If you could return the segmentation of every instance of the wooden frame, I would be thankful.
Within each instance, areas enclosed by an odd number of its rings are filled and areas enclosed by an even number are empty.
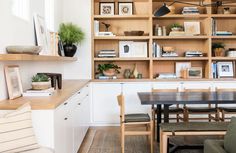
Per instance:
[[[100,2],[99,5],[99,13],[100,15],[115,15],[115,2]],[[102,7],[103,4],[107,4],[108,5],[109,4],[114,6],[111,6],[111,9],[110,12],[111,10],[110,14],[109,13],[107,14],[102,13],[102,9],[101,11]],[[112,9],[112,7],[113,7],[113,8]]]
[[[197,79],[202,78],[202,67],[190,67],[192,68],[188,68],[187,71],[187,78],[199,78]],[[195,73],[199,73],[197,74],[190,74],[194,72]]]
[[[233,77],[234,75],[233,62],[218,62],[217,65],[218,76],[221,78],[222,77]]]
[[[133,2],[118,2],[118,13],[119,15],[133,15],[134,10],[134,6]],[[126,4],[131,5],[131,12],[129,13],[125,13],[121,14],[123,13],[119,11],[122,11],[120,10],[121,8],[121,6],[119,6],[123,4]]]
[[[14,99],[22,96],[23,92],[23,90],[21,80],[19,69],[19,66],[17,65],[12,65],[8,66],[5,66],[4,71],[5,69],[5,74],[7,86],[8,89],[9,99]]]

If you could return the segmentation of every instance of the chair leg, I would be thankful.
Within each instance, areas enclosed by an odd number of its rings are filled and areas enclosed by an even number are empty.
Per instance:
[[[150,124],[150,133],[151,131],[150,138],[150,145],[151,149],[150,147],[150,152],[153,153],[153,139],[154,141],[153,135],[154,137],[153,132],[153,128],[154,126],[152,121]]]
[[[155,122],[156,118],[155,117],[156,115],[154,110],[152,110],[152,114],[153,126],[153,140],[155,140],[155,128],[156,130],[155,124],[156,126]]]
[[[124,135],[125,128],[123,124],[121,126],[121,152],[124,153],[125,151],[125,133]]]
[[[177,123],[179,123],[180,117],[180,115],[178,114],[176,115]]]
[[[224,123],[225,119],[225,111],[223,110],[221,111],[222,115],[222,119],[221,119]]]
[[[211,114],[208,114],[208,121],[211,122]]]
[[[188,109],[187,111],[185,107],[184,114],[184,122],[189,122],[189,114]]]

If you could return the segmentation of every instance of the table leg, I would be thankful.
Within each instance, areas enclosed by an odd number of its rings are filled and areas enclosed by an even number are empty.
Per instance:
[[[156,125],[155,125],[157,130],[156,134],[157,132],[157,142],[161,141],[160,140],[160,129],[159,125],[161,122],[161,105],[157,105],[157,118]]]
[[[164,122],[167,123],[169,122],[169,106],[171,105],[164,105]]]

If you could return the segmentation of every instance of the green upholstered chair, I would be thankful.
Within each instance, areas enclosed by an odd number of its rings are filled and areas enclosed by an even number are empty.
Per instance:
[[[224,140],[206,140],[204,143],[204,153],[236,153],[236,144],[235,146],[236,138],[236,117],[233,117],[231,120],[231,122],[228,127]]]

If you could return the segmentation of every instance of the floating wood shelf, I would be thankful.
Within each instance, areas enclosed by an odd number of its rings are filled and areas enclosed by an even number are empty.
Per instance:
[[[236,57],[212,57],[212,60],[219,61],[236,61]]]
[[[96,15],[95,14],[94,19],[149,19],[149,15],[118,15],[106,16],[100,15]]]
[[[38,55],[21,54],[0,54],[0,61],[75,61],[78,59],[75,57],[68,57],[54,56]]]
[[[232,36],[213,36],[210,38],[215,39],[236,39],[236,36],[234,35]]]
[[[133,57],[135,58],[94,58],[94,61],[147,61],[151,59],[149,58],[139,58]]]
[[[236,18],[236,14],[212,14],[211,17],[216,18]]]
[[[187,15],[179,14],[175,14],[173,15],[166,15],[161,17],[157,17],[153,16],[153,18],[161,19],[164,18],[192,18],[196,19],[197,18],[206,18],[210,16],[207,14],[192,15]]]
[[[147,36],[97,36],[93,38],[96,40],[147,40],[151,37]]]
[[[211,37],[205,36],[153,36],[153,39],[184,39],[182,40],[187,39],[207,39]]]
[[[153,60],[158,61],[203,61],[201,60],[205,61],[203,60],[208,60],[208,57],[163,57],[159,58],[153,58]]]

